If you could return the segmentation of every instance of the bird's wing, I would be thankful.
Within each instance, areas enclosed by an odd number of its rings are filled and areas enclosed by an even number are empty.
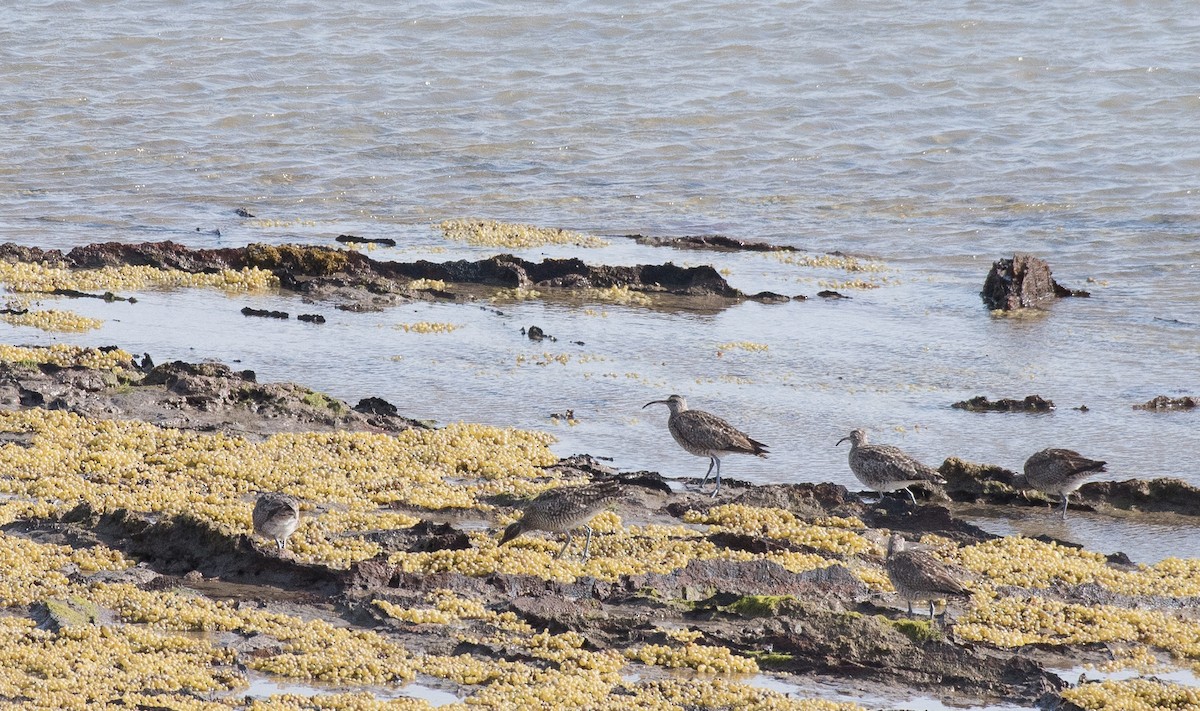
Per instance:
[[[719,417],[707,412],[698,410],[688,410],[678,414],[680,429],[707,449],[718,451],[730,451],[757,454],[765,453],[767,445],[754,440]]]
[[[1106,462],[1090,459],[1072,450],[1060,449],[1047,450],[1059,460],[1066,469],[1069,474],[1074,475],[1094,471],[1104,471]]]
[[[923,551],[911,550],[894,554],[901,563],[907,558],[907,564],[898,566],[909,581],[911,587],[947,595],[965,595],[969,594],[960,582],[960,576],[952,567]]]
[[[859,448],[859,463],[863,470],[878,478],[896,480],[930,481],[943,484],[943,479],[937,471],[919,462],[896,447],[888,445],[865,445]]]

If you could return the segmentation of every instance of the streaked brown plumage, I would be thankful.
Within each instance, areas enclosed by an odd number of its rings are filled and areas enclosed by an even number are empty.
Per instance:
[[[560,558],[572,541],[574,529],[582,526],[588,532],[583,558],[590,556],[590,542],[593,531],[587,523],[609,503],[621,497],[624,491],[618,481],[609,479],[581,486],[560,487],[544,491],[526,505],[521,519],[509,525],[504,532],[499,544],[503,545],[527,531],[538,530],[554,533],[567,533],[567,540],[554,558]]]
[[[865,429],[855,429],[847,436],[838,441],[835,446],[850,440],[849,464],[852,471],[863,485],[880,494],[903,489],[908,493],[915,505],[915,496],[908,487],[919,482],[946,483],[937,471],[915,459],[894,446],[868,444]]]
[[[1015,484],[1019,487],[1028,486],[1048,494],[1059,494],[1062,498],[1062,518],[1066,519],[1069,495],[1079,488],[1087,478],[1096,473],[1105,471],[1106,462],[1087,458],[1072,450],[1053,448],[1049,448],[1038,452],[1029,457],[1024,465],[1024,482],[1019,477]]]
[[[280,554],[284,551],[287,540],[299,525],[299,505],[296,499],[286,494],[270,492],[260,494],[256,501],[252,515],[254,529],[256,533],[275,540]]]
[[[716,486],[711,496],[716,497],[720,489],[721,480],[720,457],[729,454],[749,454],[765,458],[768,453],[767,445],[753,439],[721,418],[704,411],[689,410],[685,398],[673,394],[666,399],[649,402],[643,408],[653,404],[666,404],[670,410],[668,428],[675,441],[686,451],[694,455],[710,458],[710,466],[700,486],[704,486],[715,467],[716,473]]]
[[[913,614],[912,601],[928,601],[931,621],[934,617],[934,601],[949,598],[969,599],[970,593],[962,587],[955,572],[951,567],[924,551],[907,549],[903,538],[893,533],[889,540],[888,551],[885,567],[889,579],[900,596],[907,602],[909,616]]]

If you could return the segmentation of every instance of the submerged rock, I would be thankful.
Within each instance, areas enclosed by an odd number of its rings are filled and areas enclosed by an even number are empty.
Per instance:
[[[286,320],[290,318],[289,313],[281,311],[264,309],[258,309],[247,306],[242,308],[241,312],[244,316],[251,317],[259,317]]]
[[[1159,411],[1160,410],[1189,410],[1200,406],[1200,398],[1189,396],[1172,398],[1164,395],[1160,395],[1142,404],[1133,406],[1134,409]]]
[[[335,241],[346,244],[370,244],[391,247],[395,247],[397,244],[396,240],[389,238],[365,238],[352,235],[343,235],[336,236]]]
[[[758,241],[744,240],[721,235],[706,235],[675,237],[647,236],[636,234],[624,236],[634,240],[639,244],[660,247],[670,247],[684,249],[700,249],[720,251],[754,251],[758,252],[781,251],[797,251],[794,247]]]
[[[977,412],[1049,412],[1055,408],[1054,403],[1035,394],[1027,396],[1021,400],[1005,398],[992,402],[988,397],[980,395],[965,401],[956,402],[952,404],[953,408]]]
[[[1058,284],[1052,277],[1050,267],[1044,260],[1025,253],[1017,253],[1010,259],[1002,259],[995,261],[985,280],[981,296],[985,304],[991,310],[1013,310],[1021,308],[1034,308],[1043,306],[1058,297],[1073,296],[1087,297],[1090,293],[1080,290],[1070,290]]]

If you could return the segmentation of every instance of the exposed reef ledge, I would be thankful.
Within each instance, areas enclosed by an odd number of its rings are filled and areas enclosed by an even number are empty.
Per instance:
[[[409,281],[420,279],[503,288],[573,289],[586,288],[605,289],[617,287],[639,292],[691,296],[710,296],[731,299],[758,299],[729,285],[712,266],[681,267],[672,263],[628,266],[589,265],[578,259],[546,259],[534,263],[506,253],[477,261],[460,260],[437,263],[424,260],[409,262],[378,261],[358,252],[317,246],[252,244],[244,247],[194,249],[167,241],[131,244],[112,242],[77,247],[66,253],[7,243],[0,245],[0,260],[11,262],[33,262],[61,268],[82,269],[128,265],[173,269],[191,273],[209,273],[227,269],[256,268],[273,272],[285,289],[308,292],[350,287],[381,293],[404,291]]]
[[[1089,510],[1115,510],[1145,513],[1169,513],[1184,516],[1200,516],[1200,489],[1180,479],[1172,478],[1158,478],[1149,480],[1133,479],[1122,481],[1098,481],[1085,483],[1072,497],[1071,507]],[[974,463],[951,457],[945,461],[938,470],[947,481],[945,489],[951,499],[958,502],[985,503],[995,505],[1016,505],[1045,507],[1059,502],[1057,495],[1050,497],[1037,491],[1015,488],[1016,473],[996,465]]]

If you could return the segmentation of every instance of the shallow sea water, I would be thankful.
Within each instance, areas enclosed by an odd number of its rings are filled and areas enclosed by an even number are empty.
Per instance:
[[[724,475],[756,482],[831,481],[857,488],[837,441],[856,426],[935,465],[949,455],[1018,469],[1028,454],[1047,446],[1069,447],[1109,462],[1109,478],[1177,476],[1199,485],[1200,413],[1147,413],[1131,408],[1157,395],[1200,395],[1200,118],[1200,16],[1174,3],[983,3],[697,2],[510,4],[479,2],[98,2],[27,2],[0,15],[0,240],[61,249],[94,242],[173,239],[198,248],[288,242],[331,245],[338,234],[395,238],[400,246],[370,250],[375,259],[481,259],[500,250],[447,243],[432,225],[449,218],[482,217],[610,235],[722,234],[789,245],[817,254],[835,250],[874,256],[889,268],[877,290],[841,289],[850,300],[735,305],[707,313],[547,301],[469,305],[413,304],[357,315],[291,296],[147,292],[136,303],[46,302],[106,321],[98,332],[66,336],[0,324],[8,343],[114,344],[164,360],[213,358],[256,371],[262,380],[292,380],[351,401],[379,395],[410,416],[442,422],[467,420],[550,430],[560,438],[554,451],[611,457],[619,468],[699,477],[707,463],[678,449],[665,430],[666,409],[641,405],[677,392],[771,445],[770,459],[726,458]],[[609,247],[525,249],[524,258],[577,256],[592,264],[712,264],[742,291],[813,295],[825,285],[862,275],[795,267],[768,255],[711,253],[647,247],[613,236]],[[1074,515],[1064,524],[1026,509],[1008,516],[966,512],[995,532],[1044,532],[1146,562],[1200,553],[1188,523]],[[992,318],[977,296],[991,262],[1016,250],[1043,256],[1063,285],[1091,290],[1092,298],[1061,300],[1037,319]],[[976,395],[1019,398],[1036,393],[1057,403],[1052,415],[971,414],[949,405]],[[325,315],[324,326],[243,318],[243,305]],[[449,334],[404,333],[393,326],[420,320],[460,324]],[[559,340],[532,344],[519,331],[536,324]],[[550,415],[571,409],[579,425],[555,424]],[[766,345],[765,352],[722,347],[740,341]]]

